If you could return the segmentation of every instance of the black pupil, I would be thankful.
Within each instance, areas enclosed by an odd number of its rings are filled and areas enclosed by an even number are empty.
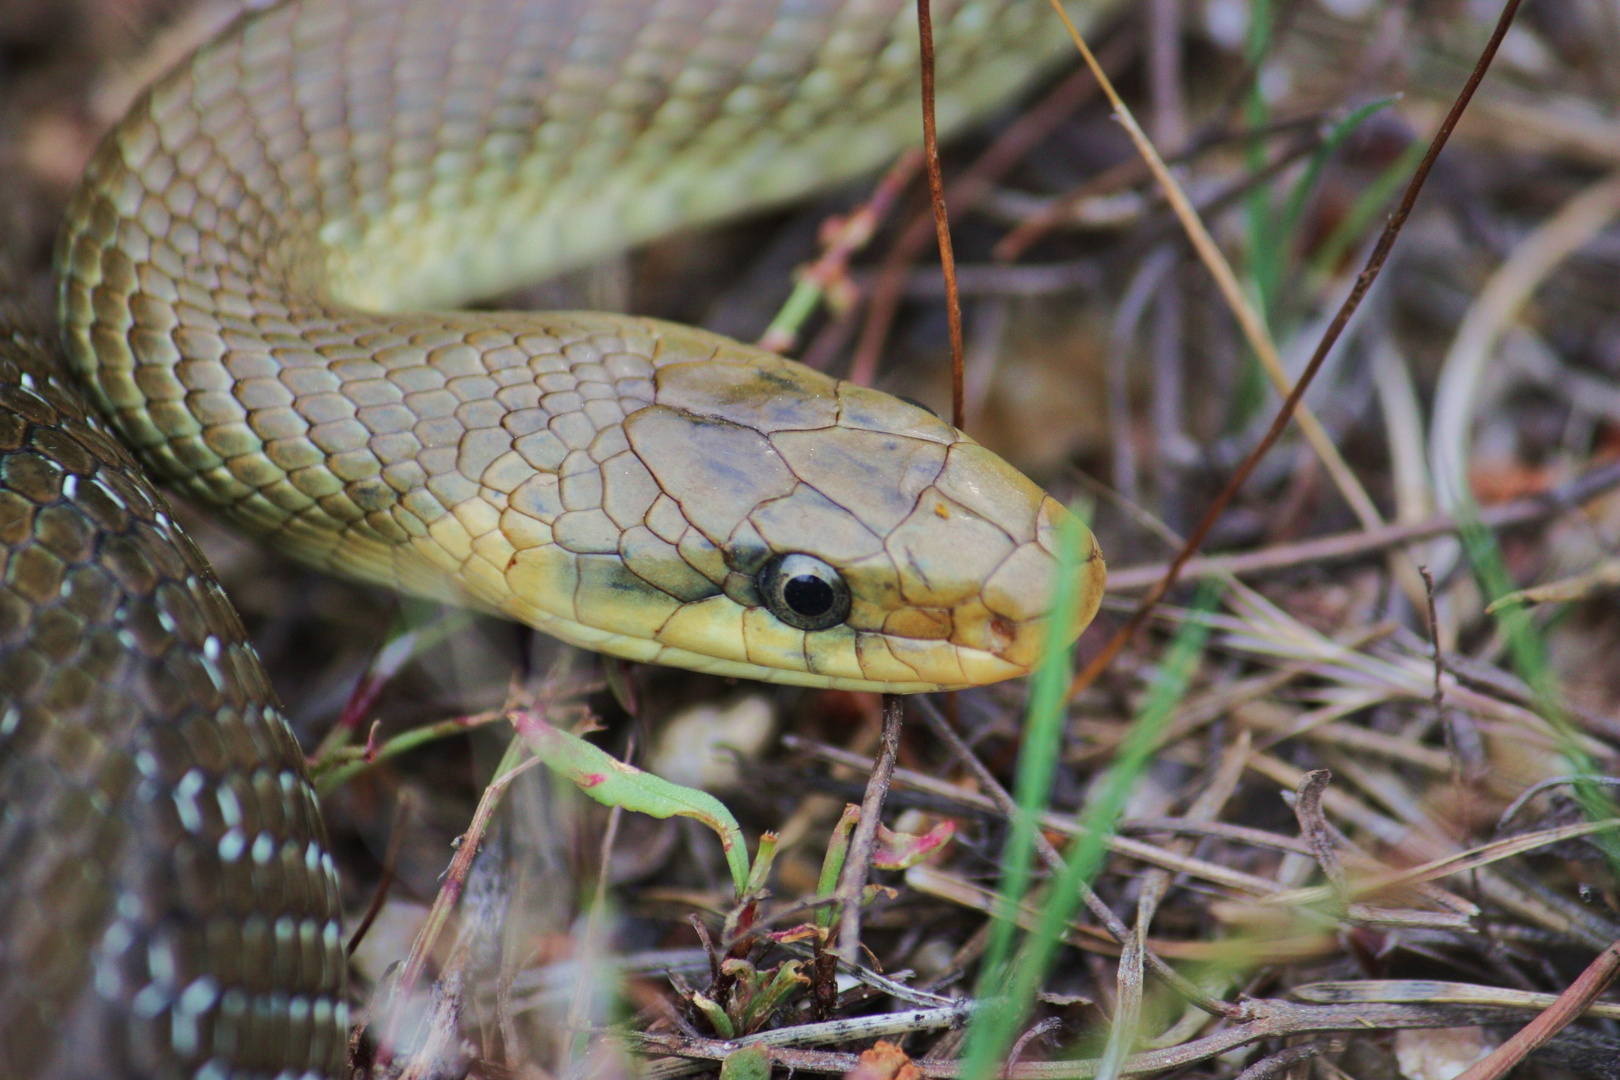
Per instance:
[[[809,618],[821,616],[831,609],[835,601],[834,590],[827,582],[813,575],[802,574],[788,580],[783,587],[783,598],[790,608],[802,616]]]

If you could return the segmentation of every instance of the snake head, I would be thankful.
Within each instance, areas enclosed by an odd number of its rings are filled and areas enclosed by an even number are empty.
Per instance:
[[[705,337],[706,348],[687,340],[651,353],[675,360],[652,362],[650,395],[622,421],[631,461],[604,464],[603,509],[622,523],[616,562],[587,599],[579,572],[568,613],[586,632],[545,624],[541,627],[602,651],[721,674],[794,684],[892,692],[961,688],[1026,675],[1040,660],[1067,511],[1009,464],[922,408],[736,343]],[[1104,579],[1103,559],[1090,532],[1073,522],[1081,542],[1079,606],[1063,640],[1072,640],[1097,611]],[[545,587],[556,552],[537,553],[536,585]],[[615,491],[645,491],[616,514]],[[653,483],[614,479],[646,470]],[[568,531],[559,517],[551,529],[566,546]],[[662,327],[666,334],[695,335],[684,328]]]

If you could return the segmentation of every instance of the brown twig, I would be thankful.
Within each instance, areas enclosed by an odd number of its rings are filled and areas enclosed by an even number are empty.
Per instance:
[[[1616,942],[1603,951],[1559,997],[1556,1002],[1494,1051],[1461,1074],[1457,1080],[1498,1080],[1578,1017],[1610,984],[1620,972],[1620,942]]]
[[[1391,217],[1351,291],[1323,335],[1307,366],[1282,404],[1265,435],[1213,501],[1164,575],[1137,607],[1133,614],[1074,678],[1070,687],[1071,700],[1094,682],[1144,624],[1159,601],[1175,585],[1181,573],[1254,469],[1281,437],[1305,393],[1385,263],[1436,161],[1495,55],[1520,5],[1520,0],[1507,0],[1493,33],[1416,170],[1397,209]]]
[[[925,160],[934,220],[945,284],[952,367],[952,423],[959,429],[965,427],[964,353],[960,304],[956,280],[949,219],[939,154],[935,110],[935,64],[930,0],[916,0],[919,26],[922,112]]]
[[[1265,1039],[1338,1031],[1449,1027],[1500,1021],[1506,1010],[1490,1007],[1371,1004],[1339,1005],[1306,1005],[1274,1000],[1248,1001],[1246,1018],[1207,1036],[1174,1047],[1134,1053],[1121,1062],[1121,1075],[1151,1074],[1181,1068]],[[735,1042],[684,1038],[664,1033],[633,1033],[626,1037],[629,1044],[647,1054],[662,1054],[697,1060],[721,1061],[736,1049]],[[858,1064],[857,1054],[771,1046],[772,1063],[781,1068],[803,1072],[843,1074]],[[1020,1063],[1008,1072],[1009,1080],[1085,1080],[1097,1074],[1098,1058]],[[920,1075],[935,1080],[953,1080],[964,1075],[962,1061],[925,1059],[913,1060]],[[648,1080],[657,1080],[662,1075],[656,1062],[647,1071]]]
[[[1339,1038],[1312,1042],[1288,1048],[1276,1054],[1271,1055],[1252,1065],[1239,1074],[1236,1080],[1266,1080],[1298,1064],[1309,1061],[1327,1052],[1339,1052],[1345,1048],[1345,1042]]]
[[[839,957],[849,964],[858,963],[860,942],[861,900],[868,877],[883,805],[895,767],[906,702],[900,695],[884,694],[882,729],[879,753],[871,774],[861,806],[861,816],[853,833],[837,891],[841,907],[839,946]]]

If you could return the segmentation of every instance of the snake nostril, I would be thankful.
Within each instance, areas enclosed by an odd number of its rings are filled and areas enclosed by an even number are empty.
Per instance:
[[[1016,626],[1009,620],[1003,617],[996,616],[991,618],[989,625],[990,632],[998,651],[1007,648],[1016,640]]]

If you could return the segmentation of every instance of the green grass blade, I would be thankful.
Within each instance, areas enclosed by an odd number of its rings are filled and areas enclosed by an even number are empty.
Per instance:
[[[970,1080],[994,1077],[1029,1011],[1069,923],[1079,905],[1081,885],[1090,882],[1103,863],[1108,838],[1132,788],[1151,759],[1163,728],[1184,696],[1201,657],[1209,626],[1197,615],[1213,610],[1218,594],[1214,585],[1201,585],[1193,605],[1193,614],[1172,642],[1158,676],[1123,742],[1113,766],[1094,790],[1081,819],[1085,830],[1070,847],[1064,868],[1053,883],[1035,930],[1027,937],[1013,962],[985,968],[980,980],[980,999],[984,1006],[970,1026],[962,1076]],[[1008,906],[1010,893],[1002,892],[1001,903]],[[1032,695],[1031,724],[1037,719]],[[997,922],[998,932],[1010,919]]]
[[[1356,244],[1398,191],[1406,184],[1429,147],[1420,139],[1412,142],[1394,163],[1377,176],[1353,204],[1312,260],[1314,271],[1330,276],[1352,247]]]
[[[1277,236],[1280,244],[1291,248],[1295,242],[1306,202],[1317,186],[1329,160],[1367,119],[1394,104],[1399,98],[1391,96],[1363,105],[1334,125],[1320,147],[1313,153],[1305,171],[1293,188],[1278,219]]]
[[[1047,808],[1066,718],[1067,692],[1072,672],[1072,647],[1063,642],[1064,628],[1071,626],[1080,601],[1079,590],[1082,532],[1078,519],[1066,519],[1059,531],[1057,581],[1041,664],[1032,680],[1023,744],[1020,752],[1014,795],[1018,807],[1003,854],[1003,871],[999,894],[1002,908],[992,926],[977,991],[982,998],[996,993],[1014,938],[1014,913],[1029,888],[1038,815]]]
[[[1553,728],[1570,771],[1577,778],[1573,786],[1576,800],[1589,822],[1616,818],[1618,809],[1609,790],[1594,779],[1599,775],[1598,765],[1581,745],[1578,731],[1562,707],[1561,697],[1544,641],[1527,609],[1507,604],[1493,613],[1508,642],[1509,653],[1518,676],[1530,687],[1536,712]],[[1469,499],[1459,511],[1463,547],[1487,603],[1509,594],[1516,588],[1502,560],[1494,535],[1477,520],[1477,509]],[[1611,871],[1620,878],[1620,844],[1612,834],[1604,833],[1592,837],[1608,859]]]

